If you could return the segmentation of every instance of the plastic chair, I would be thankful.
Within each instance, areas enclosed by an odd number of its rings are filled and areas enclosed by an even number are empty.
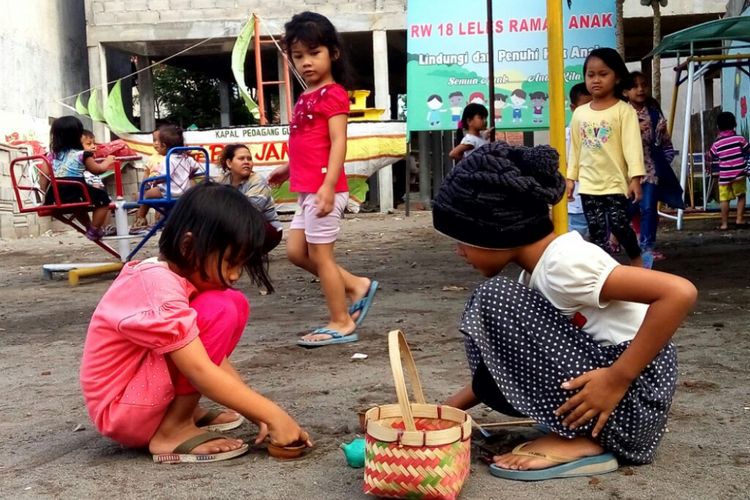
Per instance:
[[[176,166],[181,166],[183,161],[181,153],[194,151],[202,153],[205,167],[205,181],[209,181],[209,152],[203,147],[188,146],[171,148],[167,153],[165,160],[165,174],[144,179],[141,183],[139,190],[139,198],[137,202],[124,204],[126,209],[135,208],[141,205],[146,205],[156,210],[161,216],[157,222],[153,225],[127,257],[127,261],[131,260],[135,255],[165,223],[171,210],[178,200],[172,193],[172,157],[179,154],[175,161]],[[154,182],[165,183],[164,197],[159,198],[145,198],[146,185]],[[185,190],[190,186],[182,186]],[[189,176],[187,183],[193,177]]]

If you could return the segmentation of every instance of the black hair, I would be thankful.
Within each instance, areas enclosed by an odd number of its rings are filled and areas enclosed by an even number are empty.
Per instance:
[[[265,222],[263,217],[246,196],[231,186],[207,181],[191,188],[180,197],[166,222],[159,241],[159,251],[164,258],[186,274],[198,271],[203,279],[207,279],[206,262],[213,255],[217,256],[218,274],[223,284],[228,287],[221,272],[222,261],[226,259],[233,265],[241,265],[254,283],[272,292],[273,288],[267,270],[268,265],[267,256],[262,252],[265,236]],[[191,238],[185,238],[190,232]]]
[[[640,71],[634,71],[630,72],[630,77],[632,81],[633,85],[635,85],[635,80],[639,78],[640,78],[647,82],[648,84],[648,79],[644,73]]]
[[[244,144],[235,143],[225,146],[220,155],[219,160],[219,165],[224,172],[230,169],[227,166],[227,162],[233,159],[239,149],[247,149],[249,152],[249,147]]]
[[[529,98],[533,100],[534,99],[547,99],[548,97],[546,93],[542,91],[536,91],[529,94]]]
[[[82,132],[82,137],[86,137],[88,138],[95,139],[95,136],[93,132],[89,130],[85,129]]]
[[[653,109],[658,111],[659,115],[663,116],[663,112],[660,103],[652,96],[648,94],[645,99],[644,106],[649,109]],[[632,85],[631,89],[635,87],[635,83],[637,79],[643,79],[646,83],[650,85],[648,79],[646,75],[640,71],[631,71],[630,74]]]
[[[506,102],[508,96],[504,94],[500,93],[496,93],[495,95],[494,93],[494,100],[497,101],[499,100],[503,102]]]
[[[464,109],[462,114],[461,123],[462,129],[468,129],[468,122],[476,116],[480,116],[485,119],[488,117],[488,111],[486,107],[480,104],[476,103],[469,103]]]
[[[184,147],[184,133],[182,128],[176,125],[168,124],[160,126],[157,130],[158,132],[159,141],[165,145],[168,150],[174,147]]]
[[[285,31],[283,42],[284,49],[291,59],[292,44],[300,43],[310,48],[324,46],[328,49],[331,60],[331,71],[334,81],[346,88],[350,87],[352,82],[351,71],[341,36],[329,19],[320,14],[308,11],[293,15],[291,20],[284,25]]]
[[[576,106],[578,101],[585,96],[591,96],[584,82],[580,82],[571,87],[569,94],[569,100],[572,105]]]
[[[460,91],[455,91],[449,94],[449,98],[456,97],[461,96],[459,97],[463,97],[463,93]]]
[[[440,102],[442,103],[443,102],[442,98],[438,95],[437,94],[433,94],[428,97],[427,102],[432,101],[430,100],[436,99]]]
[[[592,58],[598,58],[615,73],[616,78],[616,82],[614,91],[614,95],[621,100],[626,100],[623,92],[633,87],[633,82],[629,71],[623,59],[615,49],[607,47],[603,47],[592,50],[586,58],[583,67],[583,75],[585,79],[587,67]]]
[[[720,112],[716,120],[718,131],[729,131],[733,130],[737,127],[736,118],[734,114],[730,112]]]
[[[50,132],[50,148],[52,153],[56,155],[68,150],[81,150],[82,146],[83,124],[79,119],[73,116],[64,116],[54,120],[51,125]]]

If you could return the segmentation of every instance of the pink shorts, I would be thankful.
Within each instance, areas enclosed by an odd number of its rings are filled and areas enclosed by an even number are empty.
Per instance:
[[[290,230],[300,229],[304,231],[307,243],[315,244],[327,244],[335,242],[340,229],[341,220],[348,202],[348,192],[339,192],[335,194],[333,211],[324,217],[318,217],[316,203],[316,193],[298,193],[298,208],[290,224]]]

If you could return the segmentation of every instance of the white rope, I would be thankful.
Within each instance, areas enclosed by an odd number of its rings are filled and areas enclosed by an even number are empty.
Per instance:
[[[224,35],[216,35],[200,41],[176,53],[142,68],[122,77],[94,86],[72,95],[61,98],[55,102],[58,102],[73,98],[76,98],[81,95],[92,90],[106,87],[106,86],[136,75],[142,72],[162,64],[167,61],[179,56],[209,41]]]

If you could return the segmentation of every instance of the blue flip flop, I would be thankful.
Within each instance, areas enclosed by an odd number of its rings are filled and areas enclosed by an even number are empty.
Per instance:
[[[356,326],[359,327],[365,318],[368,312],[379,285],[378,281],[372,280],[367,294],[361,299],[351,305],[348,312],[351,315],[359,311],[360,313],[355,322]]]
[[[536,481],[561,478],[598,475],[616,471],[619,465],[613,453],[604,453],[594,456],[575,459],[562,458],[538,452],[522,451],[529,442],[518,445],[512,450],[511,454],[542,458],[559,464],[544,469],[534,470],[513,470],[500,467],[495,464],[490,464],[490,473],[494,476],[505,479],[527,481]]]
[[[344,335],[337,331],[325,328],[316,328],[310,333],[315,334],[323,334],[330,335],[331,338],[323,340],[310,340],[300,339],[297,341],[297,345],[308,348],[314,348],[328,345],[350,343],[358,340],[358,334],[354,332]]]

